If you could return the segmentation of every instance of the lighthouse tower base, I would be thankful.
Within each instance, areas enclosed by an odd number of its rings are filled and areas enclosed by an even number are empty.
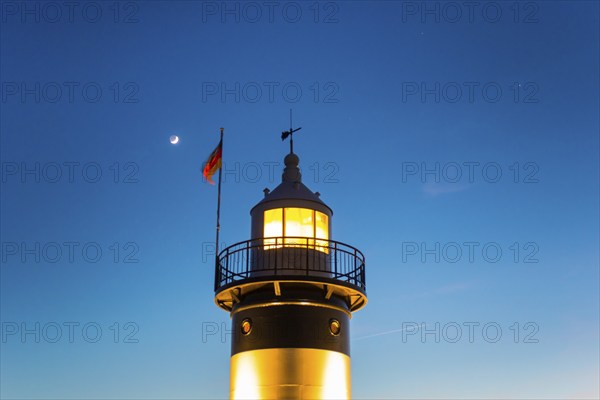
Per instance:
[[[318,349],[291,348],[289,349],[264,349],[240,353],[231,357],[231,372],[230,399],[351,399],[350,374],[350,357],[344,354]]]

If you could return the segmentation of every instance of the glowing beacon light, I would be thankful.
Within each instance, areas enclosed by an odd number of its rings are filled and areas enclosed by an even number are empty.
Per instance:
[[[359,250],[331,239],[332,210],[314,193],[302,183],[298,156],[291,151],[284,159],[285,165],[281,184],[272,191],[265,189],[265,197],[251,209],[251,239],[228,247],[219,254],[216,267],[215,286],[215,301],[218,306],[232,314],[232,328],[230,399],[349,399],[351,395],[349,325],[352,312],[364,307],[367,302],[365,280],[365,258]]]

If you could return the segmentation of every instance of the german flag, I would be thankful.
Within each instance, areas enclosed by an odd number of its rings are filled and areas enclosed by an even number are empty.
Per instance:
[[[213,151],[208,158],[204,166],[203,172],[203,176],[206,178],[209,183],[214,185],[214,181],[211,179],[214,174],[222,165],[222,139],[218,145]]]

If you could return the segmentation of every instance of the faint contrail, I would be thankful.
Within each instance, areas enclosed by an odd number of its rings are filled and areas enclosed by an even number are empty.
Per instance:
[[[365,339],[379,336],[402,332],[406,330],[406,328],[400,328],[402,329],[397,329],[373,334],[352,339],[353,341]],[[417,327],[420,329],[425,325],[424,323],[420,325]]]

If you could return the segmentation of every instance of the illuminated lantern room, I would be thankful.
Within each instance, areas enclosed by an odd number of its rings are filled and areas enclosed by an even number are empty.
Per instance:
[[[267,250],[285,247],[289,248],[296,245],[323,252],[328,253],[326,242],[330,237],[330,223],[332,215],[332,211],[320,198],[318,193],[314,193],[301,182],[301,173],[298,165],[299,159],[296,154],[290,153],[284,159],[285,167],[282,177],[282,183],[271,192],[267,189],[263,190],[266,196],[251,210],[252,222],[251,238],[264,238],[264,249]]]

